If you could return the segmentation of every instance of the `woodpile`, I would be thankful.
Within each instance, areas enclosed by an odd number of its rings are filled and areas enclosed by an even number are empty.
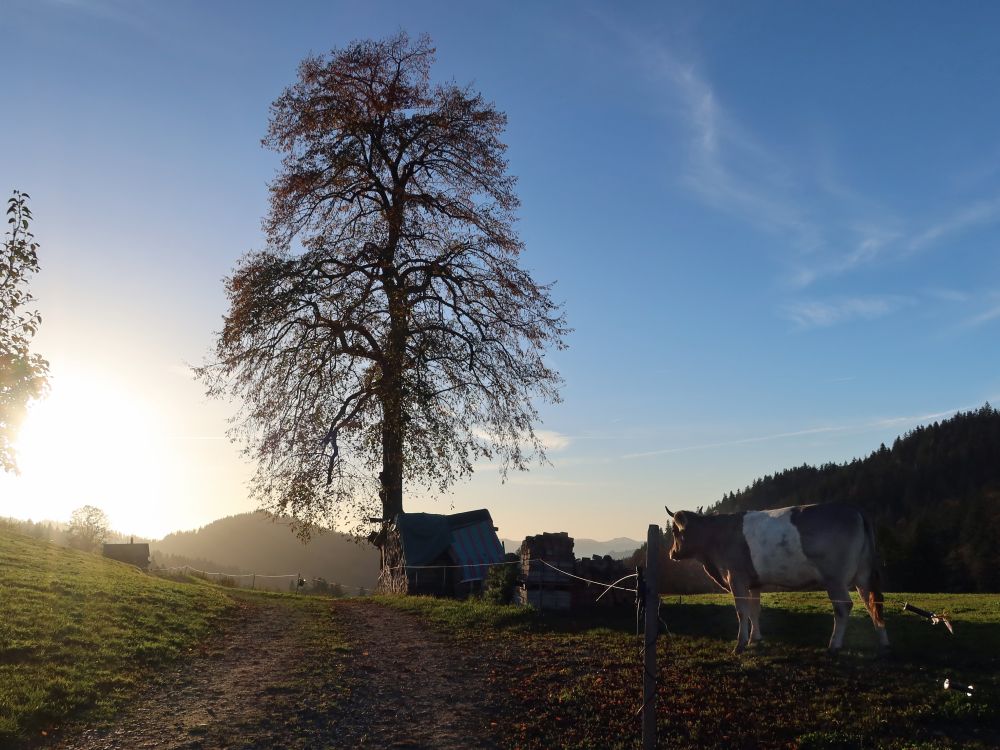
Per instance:
[[[553,533],[544,533],[525,538],[519,550],[521,561],[520,569],[522,582],[518,589],[517,599],[520,604],[533,606],[541,610],[570,610],[574,579],[560,572],[564,571],[571,574],[575,572],[574,539],[565,532]]]
[[[576,565],[576,574],[582,578],[609,584],[619,581],[622,577],[635,571],[628,561],[614,559],[608,555],[602,556],[594,555],[590,558],[581,558]],[[611,589],[605,593],[605,587],[578,581],[576,592],[577,602],[581,604],[597,604],[603,606],[609,606],[634,603],[635,597],[634,593],[622,590],[635,587],[635,579],[631,578],[616,584],[622,589]]]

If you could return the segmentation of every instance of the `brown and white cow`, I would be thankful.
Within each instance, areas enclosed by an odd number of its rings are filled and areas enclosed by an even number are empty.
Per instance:
[[[853,606],[849,589],[856,588],[869,613],[878,634],[880,651],[887,651],[889,644],[883,617],[883,596],[880,589],[879,564],[871,525],[860,511],[847,505],[824,504],[797,506],[765,511],[751,511],[727,514],[705,515],[687,511],[667,512],[673,520],[673,545],[670,551],[670,559],[695,559],[702,563],[709,576],[733,595],[739,622],[739,632],[735,653],[741,653],[751,639],[755,644],[762,639],[760,627],[760,590],[799,590],[825,588],[833,605],[835,621],[828,651],[834,655],[842,648],[849,614]]]

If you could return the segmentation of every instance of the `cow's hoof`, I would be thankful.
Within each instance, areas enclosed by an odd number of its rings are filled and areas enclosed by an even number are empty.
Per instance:
[[[880,646],[875,657],[879,660],[890,660],[894,657],[894,653],[889,646]]]
[[[735,657],[741,654],[746,650],[746,644],[738,644],[734,649],[732,653]]]
[[[833,647],[827,649],[827,654],[831,659],[835,659],[839,657],[841,649],[837,648],[831,648]]]

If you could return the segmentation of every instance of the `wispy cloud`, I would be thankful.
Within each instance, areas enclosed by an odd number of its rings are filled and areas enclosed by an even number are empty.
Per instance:
[[[818,228],[808,217],[803,207],[790,199],[786,192],[795,187],[793,174],[725,112],[713,88],[692,63],[679,61],[666,46],[645,44],[646,56],[654,76],[667,82],[679,105],[678,110],[689,133],[688,165],[681,182],[708,204],[772,234],[792,237],[799,250],[814,250],[822,241]]]
[[[548,430],[537,430],[536,435],[547,452],[558,452],[567,448],[571,443],[570,437],[559,432]]]
[[[547,453],[557,453],[563,451],[571,445],[573,438],[557,431],[540,429],[535,431],[535,436]],[[471,431],[475,437],[486,442],[491,442],[491,434],[486,430],[475,426]],[[479,471],[496,470],[496,466],[491,462],[474,463],[474,470]],[[532,446],[526,441],[522,441],[521,448],[526,452],[531,452]]]
[[[831,326],[853,320],[871,320],[891,314],[909,303],[909,298],[892,295],[879,296],[855,297],[824,301],[803,301],[784,305],[781,310],[783,315],[794,323],[800,330]]]
[[[940,242],[947,237],[958,234],[974,227],[996,223],[1000,220],[1000,196],[987,200],[981,200],[964,207],[956,211],[951,215],[929,226],[910,238],[906,244],[906,249],[911,252],[920,250]]]
[[[851,236],[846,242],[847,249],[838,254],[829,254],[824,256],[796,259],[795,267],[788,279],[793,287],[804,288],[823,278],[842,275],[875,262],[886,254],[902,235],[899,231],[884,226],[868,225],[859,225],[851,230]]]
[[[587,481],[563,480],[543,477],[538,477],[527,475],[518,475],[513,477],[509,480],[511,484],[522,486],[557,487],[587,487],[605,484],[597,482]]]
[[[734,446],[780,440],[820,434],[856,432],[863,432],[901,425],[918,425],[934,420],[951,416],[960,411],[967,410],[975,407],[965,406],[948,410],[924,414],[872,419],[864,422],[844,425],[814,427],[798,430],[717,442],[668,447],[660,449],[622,455],[621,459],[633,459]]]
[[[972,300],[972,295],[967,291],[949,288],[933,288],[925,291],[926,295],[931,298],[942,302],[957,303],[964,303]]]
[[[818,427],[808,429],[726,441],[671,447],[649,451],[626,454],[620,458],[625,459],[630,459],[710,449],[715,448],[763,442],[788,438],[841,431],[842,428],[832,427]]]
[[[968,327],[975,327],[995,320],[1000,319],[1000,305],[996,305],[972,317],[965,321],[964,325]]]
[[[977,199],[946,212],[941,219],[927,221],[922,217],[903,219],[877,198],[854,189],[838,175],[832,148],[814,147],[807,158],[792,162],[784,153],[771,148],[732,114],[711,82],[693,61],[682,59],[670,45],[637,32],[616,28],[640,54],[651,78],[661,83],[672,115],[688,133],[686,164],[680,183],[708,205],[772,235],[778,247],[786,247],[780,279],[793,288],[803,289],[823,279],[841,276],[881,263],[898,263],[917,251],[937,246],[970,229],[1000,222],[1000,196]],[[827,321],[824,325],[874,313],[871,307],[847,305],[842,314],[829,310],[816,313]]]
[[[843,274],[878,260],[901,236],[898,220],[869,196],[862,196],[834,175],[828,150],[816,155],[815,163],[793,164],[768,147],[727,110],[713,86],[693,63],[679,59],[667,45],[638,38],[635,47],[644,50],[645,63],[655,79],[666,83],[666,93],[675,105],[671,108],[688,132],[687,165],[680,183],[709,205],[775,237],[778,244],[786,246],[784,281],[794,287],[805,287],[824,277]]]

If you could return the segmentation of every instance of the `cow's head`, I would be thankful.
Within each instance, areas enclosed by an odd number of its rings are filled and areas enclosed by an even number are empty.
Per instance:
[[[667,507],[667,512],[672,518],[672,529],[673,543],[669,553],[669,559],[674,560],[689,559],[697,556],[700,549],[700,535],[699,522],[701,518],[699,514],[687,511],[680,511],[673,514]]]

